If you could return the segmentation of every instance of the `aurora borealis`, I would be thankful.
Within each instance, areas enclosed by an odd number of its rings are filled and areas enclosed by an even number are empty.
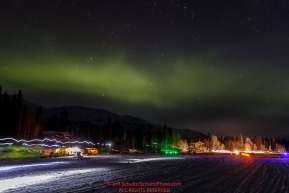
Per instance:
[[[177,1],[113,1],[109,0],[91,1],[15,1],[0,1],[1,42],[0,47],[0,82],[7,93],[15,93],[21,88],[25,99],[45,107],[51,107],[69,105],[79,105],[94,108],[102,108],[123,115],[127,114],[144,119],[152,123],[165,124],[177,128],[187,128],[220,135],[233,134],[276,136],[281,135],[288,138],[289,97],[288,54],[289,39],[288,6],[285,2],[268,1],[264,2],[252,1],[229,2]]]

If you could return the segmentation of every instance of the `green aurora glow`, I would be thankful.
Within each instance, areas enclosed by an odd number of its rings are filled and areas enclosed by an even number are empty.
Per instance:
[[[273,101],[287,104],[288,94],[288,89],[283,87],[288,83],[289,77],[285,78],[287,73],[273,69],[265,69],[261,66],[251,65],[243,66],[239,69],[208,63],[202,63],[201,59],[197,60],[193,58],[188,61],[177,59],[167,63],[165,68],[159,67],[161,65],[156,65],[153,71],[144,67],[145,65],[134,64],[126,60],[124,56],[119,56],[100,59],[98,58],[90,58],[87,60],[79,59],[75,56],[49,56],[28,57],[20,57],[14,56],[9,59],[0,71],[1,83],[11,90],[16,91],[21,88],[25,88],[23,92],[52,92],[59,91],[74,94],[80,93],[85,95],[98,96],[104,95],[112,99],[139,104],[150,105],[163,108],[176,107],[184,105],[189,101],[208,100],[207,103],[211,100],[217,99],[234,100],[239,98],[259,100],[264,102]],[[161,61],[151,61],[156,63]]]

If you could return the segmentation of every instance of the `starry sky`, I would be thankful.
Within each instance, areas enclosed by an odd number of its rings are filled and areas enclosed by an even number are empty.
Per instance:
[[[285,1],[259,1],[255,0],[231,1],[212,1],[144,0],[140,1],[130,0],[113,1],[109,0],[88,0],[84,1],[68,0],[59,1],[39,0],[10,0],[0,2],[0,83],[9,94],[16,93],[21,89],[25,99],[45,107],[58,107],[68,105],[73,105],[105,109],[121,115],[130,115],[142,118],[152,123],[163,124],[176,128],[187,128],[213,134],[221,135],[242,134],[246,136],[280,136],[289,138],[289,67],[288,63],[289,31],[289,4]]]

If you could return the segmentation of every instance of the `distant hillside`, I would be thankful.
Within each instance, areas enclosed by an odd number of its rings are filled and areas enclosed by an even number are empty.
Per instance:
[[[88,128],[90,124],[93,124],[100,128],[106,125],[110,116],[111,118],[111,122],[115,123],[118,118],[119,123],[124,130],[132,129],[141,128],[143,132],[145,132],[150,129],[156,130],[163,129],[163,125],[153,124],[146,121],[140,118],[134,117],[129,115],[125,115],[121,116],[112,112],[101,109],[96,109],[79,106],[63,106],[65,107],[48,108],[42,107],[44,117],[47,124],[50,121],[59,121],[61,112],[66,109],[68,113],[68,124],[69,128],[74,128],[75,130]],[[202,132],[186,129],[176,129],[172,128],[174,133],[179,133],[182,138],[189,140],[198,141],[199,139],[203,140],[206,136]],[[30,109],[35,109],[40,106],[25,100],[24,99],[24,104]]]
[[[108,118],[111,117],[111,123],[115,123],[118,118],[120,124],[125,130],[129,129],[133,129],[139,127],[146,129],[158,127],[160,127],[159,125],[155,125],[148,122],[142,119],[134,117],[128,115],[122,116],[116,114],[112,112],[101,109],[94,109],[85,107],[77,106],[66,106],[62,107],[56,108],[51,108],[51,109],[45,112],[44,116],[47,121],[53,117],[56,118],[60,118],[60,115],[62,111],[66,109],[68,112],[68,117],[69,127],[74,127],[76,130],[80,128],[86,128],[90,125],[88,124],[93,124],[100,127],[106,125],[108,121]]]
[[[191,142],[196,142],[200,140],[202,140],[208,136],[198,131],[187,129],[173,129],[173,132],[178,133],[180,134],[181,138],[186,139],[188,142],[193,141]]]

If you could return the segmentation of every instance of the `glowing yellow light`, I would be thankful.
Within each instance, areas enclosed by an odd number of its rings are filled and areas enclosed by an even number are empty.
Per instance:
[[[66,151],[68,154],[72,154],[76,152],[81,152],[81,149],[77,147],[73,147],[71,148],[66,148]]]
[[[73,152],[80,152],[81,150],[81,149],[77,147],[72,147],[74,148],[71,148]]]
[[[247,153],[242,152],[241,155],[247,157],[251,156]]]
[[[239,151],[237,150],[236,150],[233,152],[237,155],[239,155]]]

